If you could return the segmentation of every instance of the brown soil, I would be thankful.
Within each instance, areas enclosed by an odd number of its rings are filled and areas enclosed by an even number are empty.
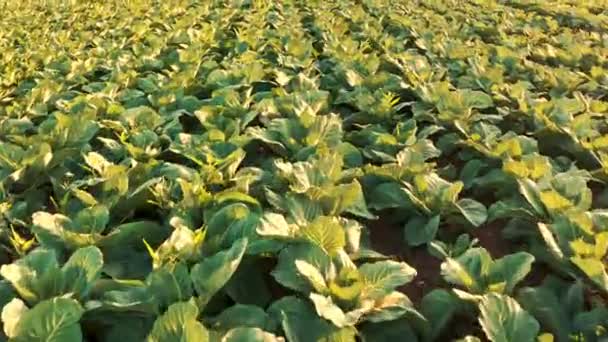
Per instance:
[[[403,292],[413,301],[415,305],[419,304],[422,299],[426,294],[434,289],[439,288],[442,280],[440,274],[440,268],[441,260],[434,257],[427,252],[425,247],[419,247],[409,251],[404,257],[404,261],[417,270],[417,275],[412,282],[399,289]]]
[[[590,181],[587,185],[592,192],[592,209],[600,209],[605,208],[608,204],[608,197],[605,192],[606,184],[595,181]]]
[[[378,220],[368,222],[371,245],[374,250],[398,260],[404,261],[417,270],[417,276],[409,283],[399,289],[411,299],[415,306],[419,307],[422,298],[433,289],[446,287],[441,277],[440,272],[441,260],[430,255],[425,247],[408,248],[404,240],[402,227],[390,221],[390,214],[386,215],[381,214]],[[479,240],[479,245],[487,249],[494,259],[502,257],[517,250],[516,246],[502,236],[502,229],[506,226],[504,222],[497,221],[488,223],[483,226],[470,231],[471,235]],[[438,340],[449,340],[471,334],[475,335],[483,341],[487,340],[476,319],[466,316],[454,317],[450,326]],[[541,263],[535,263],[530,273],[519,286],[538,286],[550,271],[547,266]],[[442,227],[442,229],[454,229],[458,231],[457,227]]]
[[[272,270],[274,270],[277,265],[277,260],[270,258],[260,258],[257,263],[258,267],[262,270],[264,277],[265,282],[272,297],[276,299],[291,295],[292,291],[284,287],[277,282],[272,275]]]
[[[522,281],[517,287],[519,288],[526,287],[533,287],[540,286],[547,275],[552,273],[551,269],[545,264],[540,262],[535,262],[532,267],[530,272]]]
[[[367,226],[369,229],[371,244],[373,249],[380,253],[390,256],[400,256],[404,249],[405,244],[403,234],[403,229],[389,222],[386,215],[380,215],[380,219],[373,221],[369,221]]]
[[[486,224],[471,231],[471,235],[479,240],[479,245],[487,250],[493,258],[499,258],[512,252],[512,247],[509,242],[502,237],[502,231],[504,224],[498,221],[494,221]]]
[[[417,275],[414,280],[400,289],[417,305],[426,294],[436,288],[442,287],[442,279],[440,273],[440,267],[441,261],[428,253],[425,247],[408,248],[404,240],[402,228],[389,221],[386,215],[381,215],[378,220],[368,222],[371,244],[374,250],[398,260],[404,261],[417,270]],[[503,222],[495,221],[470,231],[471,236],[479,240],[479,245],[487,250],[495,260],[515,251],[513,244],[502,237]],[[545,265],[537,263],[523,282],[522,286],[535,286],[540,284],[549,271]]]

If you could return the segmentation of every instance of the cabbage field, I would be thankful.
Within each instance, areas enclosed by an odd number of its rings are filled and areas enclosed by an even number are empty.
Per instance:
[[[2,0],[0,8],[0,341],[31,342],[175,342],[347,342],[440,341],[547,342],[608,340],[608,6],[608,0],[39,0]]]

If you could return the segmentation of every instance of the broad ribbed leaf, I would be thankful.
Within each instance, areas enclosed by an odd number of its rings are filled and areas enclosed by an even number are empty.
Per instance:
[[[340,329],[317,315],[314,308],[310,303],[296,297],[285,297],[273,303],[268,310],[269,314],[280,324],[283,330],[287,341],[292,342],[305,342],[312,341],[335,342],[355,342],[355,330],[349,327]]]
[[[315,291],[322,293],[326,292],[328,290],[326,282],[322,273],[314,266],[307,262],[303,260],[296,260],[295,265],[299,273],[307,279],[313,287]]]
[[[0,266],[0,275],[10,282],[20,296],[30,304],[34,304],[48,295],[57,292],[59,286],[61,285],[59,268],[55,253],[50,250],[42,248],[38,248],[22,258],[11,264]]]
[[[293,235],[293,234],[288,224],[283,215],[275,213],[267,213],[263,216],[259,226],[258,226],[256,230],[258,234],[262,236],[279,237],[289,237]]]
[[[78,342],[83,340],[83,337],[79,321],[84,311],[78,302],[72,299],[58,297],[41,302],[29,310],[22,314],[13,332],[14,334],[12,341],[19,342]]]
[[[524,252],[517,252],[519,253],[510,254],[494,261],[488,274],[489,284],[506,281],[505,292],[509,294],[513,291],[514,287],[530,272],[533,263],[535,259],[531,254]]]
[[[239,327],[231,330],[225,335],[222,337],[221,342],[283,342],[284,339],[276,336],[259,328],[245,327]]]
[[[441,265],[441,274],[447,282],[464,287],[468,290],[477,293],[485,289],[485,278],[491,268],[493,262],[488,252],[482,248],[472,248],[456,258],[447,258]]]
[[[434,239],[439,227],[440,219],[440,215],[435,215],[435,216],[428,218],[421,216],[416,216],[410,219],[405,226],[404,230],[407,243],[411,246],[418,246],[430,242]]]
[[[205,259],[201,262],[193,266],[191,270],[191,276],[194,287],[199,296],[200,305],[206,304],[216,292],[220,290],[228,281],[239,265],[247,247],[247,239],[240,239],[229,249],[218,253]]]
[[[546,215],[545,209],[540,197],[540,192],[536,184],[530,180],[525,179],[518,181],[520,193],[525,197],[528,202],[536,212],[537,214],[542,215]]]
[[[358,269],[363,279],[364,285],[364,297],[376,299],[384,296],[390,293],[398,287],[411,281],[417,274],[416,270],[405,263],[387,260],[389,261],[382,261],[364,264]]]
[[[448,291],[441,289],[435,289],[423,297],[421,304],[421,310],[423,315],[429,320],[430,326],[430,334],[431,340],[435,340],[446,329],[459,308],[460,302],[458,298]]]
[[[300,232],[302,236],[321,248],[329,255],[333,256],[346,245],[344,229],[336,217],[320,216],[308,225],[302,228]]]
[[[341,328],[348,325],[355,323],[356,322],[349,322],[345,314],[340,307],[333,303],[331,297],[325,296],[320,295],[316,293],[311,293],[310,298],[314,305],[317,313],[319,316],[331,322],[336,326]]]
[[[393,292],[376,301],[371,311],[365,313],[364,320],[372,322],[378,322],[395,320],[403,316],[407,313],[412,314],[418,318],[423,320],[423,316],[415,310],[414,305],[408,297],[408,296],[399,291],[393,291]]]
[[[216,317],[210,320],[210,326],[215,330],[227,331],[235,328],[244,327],[263,328],[267,325],[269,317],[263,309],[257,306],[251,305],[236,304],[236,305],[229,307]]]
[[[169,306],[173,303],[187,300],[193,295],[193,290],[192,281],[186,265],[182,263],[167,264],[155,270],[146,278],[146,283],[150,292],[154,297],[155,301],[160,307],[165,308]]]
[[[33,225],[32,229],[43,246],[53,248],[67,248],[72,250],[81,247],[94,244],[100,239],[100,235],[82,231],[75,228],[73,222],[66,216],[59,214],[52,214],[40,211],[33,214],[32,219]]]
[[[572,256],[571,261],[580,269],[594,282],[605,291],[608,291],[608,275],[606,271],[605,264],[600,260],[591,258],[573,257]]]
[[[508,296],[491,293],[482,297],[479,307],[481,314],[479,321],[488,339],[494,342],[511,342],[516,341],[529,342],[533,342],[538,334],[540,328],[539,323],[512,298]]]
[[[71,292],[80,298],[85,297],[94,283],[99,277],[103,266],[103,256],[100,250],[97,247],[91,246],[79,249],[72,254],[66,263],[62,268],[63,278],[66,293]]]
[[[568,339],[571,332],[572,323],[564,304],[563,306],[556,294],[551,291],[547,288],[541,287],[536,288],[523,288],[518,293],[518,301],[524,309],[533,315],[542,323],[543,327],[556,335],[559,341]]]
[[[5,335],[10,338],[15,337],[17,333],[16,328],[20,320],[24,313],[25,313],[29,310],[23,301],[17,298],[14,298],[2,308],[1,318]]]
[[[296,260],[304,261],[313,267],[321,273],[324,280],[331,267],[331,259],[325,252],[315,245],[308,243],[303,243],[290,246],[279,253],[278,264],[271,273],[277,282],[286,287],[301,292],[306,293],[314,289],[309,280],[302,274],[298,270],[296,266]]]
[[[177,302],[169,307],[167,311],[155,321],[154,325],[147,339],[148,342],[167,342],[171,341],[192,342],[205,342],[209,340],[209,334],[205,327],[197,320],[199,311],[196,305],[192,302]]]
[[[464,198],[455,203],[457,207],[461,213],[473,226],[477,227],[481,225],[486,221],[487,217],[487,212],[486,207],[482,204],[472,199]]]

